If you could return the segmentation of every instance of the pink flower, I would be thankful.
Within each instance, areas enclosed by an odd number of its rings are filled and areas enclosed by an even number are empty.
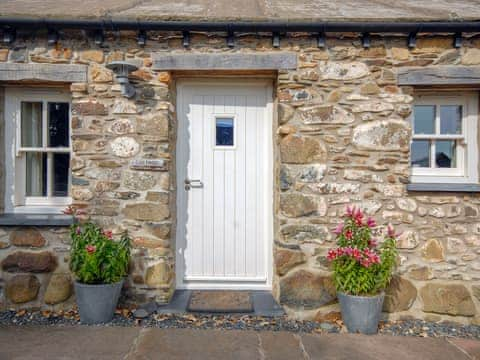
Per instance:
[[[96,249],[96,246],[88,244],[85,248],[88,253],[88,254],[92,254],[95,253]]]
[[[372,217],[368,217],[367,222],[368,223],[366,223],[368,227],[373,228],[377,226],[376,222],[375,221]]]
[[[109,239],[111,240],[113,237],[113,232],[111,231],[103,231],[103,235],[104,235]]]
[[[350,217],[353,218],[354,221],[357,226],[361,226],[364,215],[361,209],[359,208],[354,207],[350,210],[351,212],[351,213]],[[348,213],[348,210],[347,211]]]
[[[352,240],[353,234],[351,230],[348,230],[347,232],[346,230],[345,237],[350,240],[351,238]]]
[[[76,230],[76,234],[79,235],[81,234],[81,230],[80,226],[77,226]]]
[[[377,245],[376,239],[372,238],[373,239],[368,240],[368,246],[371,248],[375,248]]]
[[[355,210],[355,207],[347,206],[346,211],[346,215],[349,217],[351,217],[353,214]]]
[[[335,250],[331,249],[328,251],[327,258],[327,259],[331,261],[332,260],[334,260],[337,256],[337,252]]]
[[[341,234],[343,231],[344,225],[343,223],[339,223],[336,228],[333,232],[334,233],[337,235]]]
[[[387,233],[390,238],[395,238],[396,236],[395,232],[393,227],[389,224],[387,228]]]

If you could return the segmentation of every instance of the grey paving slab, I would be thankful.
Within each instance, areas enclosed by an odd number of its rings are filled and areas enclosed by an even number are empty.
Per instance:
[[[113,360],[123,359],[133,346],[135,339],[141,329],[132,327],[128,328],[113,327],[79,326],[52,327],[42,326],[9,326],[0,328],[0,360],[37,360],[42,359],[55,360],[59,359],[66,360],[74,359],[91,360]]]
[[[285,315],[285,313],[282,306],[279,305],[273,297],[270,291],[252,291],[251,295],[253,303],[255,315],[260,316],[266,316],[270,317],[281,316]]]
[[[149,328],[142,331],[137,341],[135,349],[126,359],[131,360],[168,359],[169,360],[184,359],[219,359],[252,360],[260,358],[259,346],[259,340],[256,332],[238,331],[203,330],[181,329],[159,329]]]
[[[303,359],[303,355],[304,355],[300,346],[300,336],[296,334],[285,332],[259,332],[262,355],[264,360],[286,360]]]
[[[350,360],[354,359],[371,360],[404,360],[408,359],[435,360],[465,360],[471,358],[444,339],[432,338],[427,338],[384,336],[372,336],[348,334],[342,334],[340,335],[302,335],[302,343],[305,350],[311,360],[318,359],[327,360],[331,359],[340,360]]]

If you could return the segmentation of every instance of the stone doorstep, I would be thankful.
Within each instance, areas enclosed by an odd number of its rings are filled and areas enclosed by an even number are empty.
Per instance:
[[[285,313],[283,309],[275,300],[269,291],[249,291],[252,303],[253,303],[253,312],[248,314],[256,316],[263,316],[270,317],[283,316]],[[188,312],[187,308],[193,290],[176,290],[171,300],[168,304],[161,305],[159,304],[156,311],[160,314],[182,314]]]
[[[189,312],[212,313],[253,313],[253,305],[249,291],[221,290],[194,290],[190,297],[187,309]]]

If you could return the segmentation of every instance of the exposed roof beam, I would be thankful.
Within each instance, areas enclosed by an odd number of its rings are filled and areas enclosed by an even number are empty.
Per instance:
[[[113,19],[72,20],[63,19],[0,17],[0,27],[25,28],[39,29],[43,28],[52,29],[87,29],[118,30],[130,29],[141,30],[188,31],[214,31],[237,32],[276,32],[280,33],[293,32],[310,32],[315,33],[324,32],[396,33],[415,33],[426,32],[443,33],[480,32],[480,22],[470,21],[464,22],[460,21],[442,22],[275,22],[260,22],[250,21],[228,22],[182,21],[144,21]]]

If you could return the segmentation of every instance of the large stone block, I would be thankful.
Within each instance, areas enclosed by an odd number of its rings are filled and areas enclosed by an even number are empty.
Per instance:
[[[170,281],[171,275],[170,269],[167,263],[163,260],[156,264],[151,266],[147,268],[145,279],[145,283],[149,286],[154,287],[165,285]]]
[[[103,51],[99,50],[85,50],[80,53],[80,59],[83,61],[102,63],[104,60],[104,55]]]
[[[7,256],[1,263],[3,270],[9,272],[31,272],[35,273],[50,272],[56,268],[57,264],[57,260],[54,254],[48,251],[38,252],[31,252],[17,251]]]
[[[277,248],[275,252],[275,262],[276,270],[279,275],[283,275],[296,266],[305,262],[305,258],[304,254],[300,251],[281,248]]]
[[[428,261],[433,262],[440,262],[445,260],[445,251],[444,247],[440,241],[436,239],[429,239],[426,243],[423,248],[423,258]]]
[[[278,111],[278,121],[280,125],[287,123],[293,116],[295,111],[294,108],[288,105],[284,104],[278,104],[277,113]]]
[[[149,173],[136,171],[134,172],[124,172],[123,177],[123,185],[127,188],[133,190],[142,191],[150,189],[155,186],[156,180],[155,176]]]
[[[20,247],[36,247],[34,248],[42,247],[46,244],[46,240],[38,230],[34,229],[22,229],[13,231],[10,235],[10,244]]]
[[[350,80],[359,79],[368,75],[370,72],[367,65],[361,62],[350,62],[346,63],[340,62],[328,62],[320,66],[320,70],[323,80]]]
[[[167,139],[169,132],[169,123],[168,114],[161,112],[137,118],[137,132],[140,134],[154,135],[162,139]]]
[[[335,302],[336,297],[336,291],[331,277],[317,274],[304,270],[299,270],[288,276],[281,279],[280,282],[280,302],[281,304],[296,308],[312,309]]]
[[[171,224],[169,223],[153,223],[149,222],[144,224],[144,227],[146,231],[160,239],[166,239],[169,237],[171,228]]]
[[[299,193],[289,193],[285,194],[282,194],[280,200],[280,207],[283,214],[288,217],[297,217],[306,216],[315,213],[318,209],[317,205],[313,198],[303,195]]]
[[[324,238],[328,236],[329,232],[328,228],[326,226],[305,224],[286,225],[282,227],[280,231],[282,238],[283,242],[289,245],[296,246],[300,243],[304,241],[319,239]]]
[[[392,277],[392,279],[388,287],[385,292],[385,298],[383,306],[383,311],[392,313],[393,312],[405,311],[409,309],[413,304],[416,299],[417,295],[417,290],[413,284],[409,281],[399,276]]]
[[[373,113],[382,112],[391,112],[394,110],[394,106],[390,103],[377,101],[372,101],[374,102],[368,102],[354,106],[352,110],[354,113],[369,112],[375,112]]]
[[[90,79],[92,82],[101,83],[111,83],[113,80],[113,72],[104,67],[99,65],[93,64],[95,65],[90,66],[89,71],[89,75]]]
[[[298,109],[299,118],[306,124],[348,124],[354,122],[355,118],[353,115],[344,109],[338,106],[330,105],[316,105],[312,106],[306,107]]]
[[[359,149],[375,151],[408,151],[410,144],[410,128],[406,122],[399,120],[381,120],[359,125],[354,129],[352,143]]]
[[[462,58],[461,62],[465,65],[476,65],[480,64],[480,49],[472,48],[471,49],[467,49]]]
[[[170,215],[169,207],[163,204],[145,203],[137,203],[133,204],[127,204],[123,210],[123,214],[128,218],[143,221],[159,221],[167,219]]]
[[[44,299],[44,303],[52,305],[57,304],[67,300],[71,296],[72,292],[72,283],[71,278],[69,274],[53,274],[48,284],[45,294]]]
[[[313,138],[309,137],[304,137],[296,135],[289,135],[281,140],[280,146],[280,150],[282,162],[287,163],[302,164],[309,163],[315,160],[322,162],[326,160],[326,148]]]
[[[431,283],[424,286],[420,291],[421,297],[423,301],[423,311],[458,316],[473,316],[477,313],[471,295],[465,286],[460,284],[441,284]]]
[[[40,283],[36,276],[32,275],[16,275],[7,281],[5,290],[6,296],[11,302],[16,303],[25,303],[36,299],[40,288]]]
[[[403,231],[398,237],[397,240],[396,245],[398,249],[404,249],[411,250],[416,248],[419,244],[419,236],[417,232],[412,230],[405,230],[407,231]]]
[[[104,104],[98,102],[94,100],[86,100],[88,101],[75,102],[73,103],[72,108],[74,114],[83,115],[107,115],[108,111]]]
[[[114,155],[123,158],[131,157],[137,154],[140,150],[140,146],[138,142],[134,138],[124,136],[126,137],[119,137],[113,140],[110,144],[111,149]]]

